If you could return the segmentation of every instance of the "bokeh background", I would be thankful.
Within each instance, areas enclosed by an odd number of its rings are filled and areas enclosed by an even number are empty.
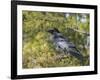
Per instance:
[[[60,30],[60,31],[64,36],[69,38],[69,40],[75,44],[77,48],[81,53],[84,57],[84,65],[82,66],[88,66],[89,64],[89,55],[90,57],[89,48],[89,42],[90,44],[89,36],[90,18],[89,14],[83,13],[68,13],[50,12],[45,12],[31,11],[27,11],[23,10],[22,12],[23,22],[23,39],[22,62],[23,62],[22,64],[23,68],[37,68],[54,67],[60,67],[77,66],[81,66],[79,59],[78,61],[75,57],[68,55],[70,56],[66,56],[65,54],[65,58],[61,59],[56,59],[56,58],[59,54],[55,49],[54,45],[53,44],[50,40],[50,34],[46,31],[49,29],[54,27]]]

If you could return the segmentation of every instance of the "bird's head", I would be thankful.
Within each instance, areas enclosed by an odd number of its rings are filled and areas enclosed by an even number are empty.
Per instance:
[[[48,29],[50,30],[46,31],[52,34],[59,33],[59,30],[56,28],[51,28],[53,29]]]

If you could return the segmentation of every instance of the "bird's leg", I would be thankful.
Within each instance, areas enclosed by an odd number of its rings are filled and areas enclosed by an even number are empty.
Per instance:
[[[65,49],[63,51],[65,55],[66,53],[66,57],[70,55],[68,51]]]

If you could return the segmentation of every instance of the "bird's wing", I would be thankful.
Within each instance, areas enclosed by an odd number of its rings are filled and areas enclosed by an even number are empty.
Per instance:
[[[75,45],[73,43],[69,42],[68,43],[69,48],[75,48]]]
[[[68,46],[65,39],[60,37],[58,37],[54,39],[54,43],[60,48],[63,49],[68,47]]]
[[[68,46],[68,48],[69,52],[73,52],[77,54],[82,54],[80,52],[75,46],[73,47]]]

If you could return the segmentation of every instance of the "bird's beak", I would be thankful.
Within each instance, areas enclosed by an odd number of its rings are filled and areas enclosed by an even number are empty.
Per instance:
[[[50,29],[46,31],[50,33],[53,34],[54,31],[51,29]]]
[[[51,30],[47,30],[47,32],[51,33]]]

